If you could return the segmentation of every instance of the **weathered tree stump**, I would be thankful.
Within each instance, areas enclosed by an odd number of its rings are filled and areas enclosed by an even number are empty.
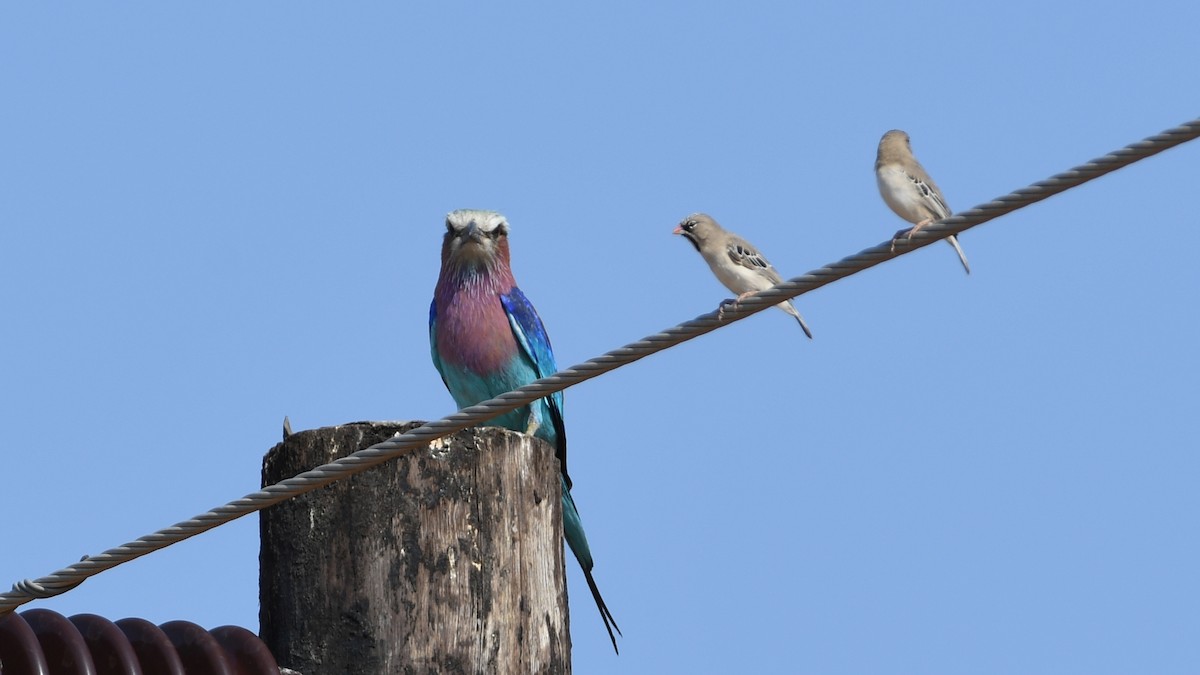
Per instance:
[[[559,468],[552,447],[539,440],[495,427],[467,430],[351,478],[261,512],[260,593],[261,635],[281,666],[309,675],[332,673],[570,673],[570,647],[561,527]],[[263,484],[270,484],[385,440],[420,423],[358,423],[294,433],[264,457]]]

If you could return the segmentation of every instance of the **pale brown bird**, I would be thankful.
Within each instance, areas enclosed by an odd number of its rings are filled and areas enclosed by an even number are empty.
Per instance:
[[[875,168],[878,187],[883,200],[897,215],[914,225],[911,229],[898,233],[895,239],[905,236],[910,238],[926,225],[951,216],[952,212],[939,188],[913,155],[908,134],[900,130],[892,130],[883,135],[879,143]],[[945,239],[956,251],[966,272],[970,273],[969,264],[955,236],[951,235]]]
[[[757,249],[741,237],[724,229],[712,218],[706,214],[698,213],[687,217],[674,229],[673,233],[685,237],[696,249],[708,264],[718,280],[737,295],[734,303],[752,294],[772,287],[782,282],[782,277]],[[790,299],[776,305],[797,320],[805,334],[811,339],[813,335]]]

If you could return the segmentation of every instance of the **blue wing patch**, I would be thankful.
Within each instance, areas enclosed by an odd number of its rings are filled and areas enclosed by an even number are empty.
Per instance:
[[[539,316],[531,303],[519,288],[514,287],[506,294],[502,294],[500,298],[518,344],[522,353],[532,364],[539,378],[544,378],[557,372],[556,363],[547,333]],[[556,435],[557,445],[557,455],[561,465],[561,470],[569,488],[572,484],[566,470],[566,437],[562,414],[563,400],[562,391],[545,398]]]

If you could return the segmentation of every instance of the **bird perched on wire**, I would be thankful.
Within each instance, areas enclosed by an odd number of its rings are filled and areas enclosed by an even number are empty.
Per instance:
[[[697,213],[682,220],[672,233],[685,237],[704,258],[719,281],[737,295],[736,299],[722,303],[722,310],[727,303],[735,304],[749,295],[772,287],[782,282],[782,277],[757,249],[741,237],[722,228],[710,215]],[[805,334],[811,339],[812,333],[790,299],[776,305],[797,320]]]
[[[886,204],[903,219],[913,224],[912,228],[898,232],[893,241],[893,251],[895,241],[904,236],[910,238],[922,228],[936,221],[949,217],[952,213],[941,191],[912,153],[910,139],[906,131],[892,130],[884,134],[879,143],[875,168],[879,191]],[[955,234],[945,238],[956,251],[966,272],[970,273],[969,264]]]
[[[516,284],[510,265],[509,225],[505,217],[496,212],[464,209],[448,213],[442,248],[442,265],[430,309],[429,330],[433,362],[458,407],[466,408],[557,372],[557,367],[549,339],[536,310]],[[542,438],[554,446],[561,468],[561,493],[564,535],[570,548],[579,563],[616,651],[614,631],[621,632],[607,607],[593,578],[593,557],[575,504],[570,492],[572,483],[567,472],[565,429],[562,414],[563,396],[558,392],[488,421],[487,425],[507,428]]]

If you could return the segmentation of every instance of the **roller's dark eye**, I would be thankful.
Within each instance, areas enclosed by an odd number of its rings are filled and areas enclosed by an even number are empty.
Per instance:
[[[447,220],[445,224],[446,225],[447,233],[449,234],[453,234],[455,230],[453,224],[449,221],[451,220]]]

